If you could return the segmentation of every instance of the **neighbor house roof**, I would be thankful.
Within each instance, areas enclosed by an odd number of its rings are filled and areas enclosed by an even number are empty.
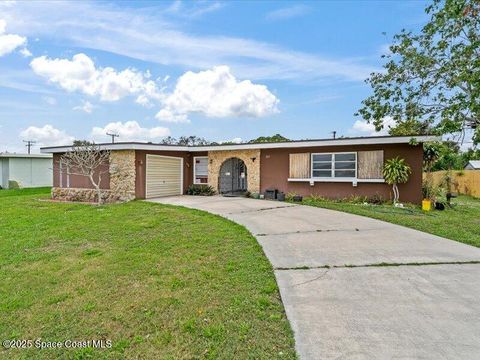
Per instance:
[[[467,165],[467,166],[471,165],[470,166],[475,169],[480,169],[480,160],[470,160]]]
[[[197,146],[189,146],[169,145],[139,142],[129,142],[107,143],[98,144],[102,150],[151,150],[174,151],[183,151],[196,152],[222,150],[257,149],[290,148],[338,146],[353,145],[388,144],[396,144],[409,143],[414,139],[419,143],[430,141],[440,140],[440,137],[430,136],[379,136],[375,137],[356,137],[331,139],[322,139],[291,141],[281,142],[259,143],[226,144]],[[72,145],[66,146],[45,147],[41,148],[41,153],[62,153],[72,150]]]
[[[9,153],[0,153],[0,158],[52,158],[52,155],[50,154],[27,154]]]

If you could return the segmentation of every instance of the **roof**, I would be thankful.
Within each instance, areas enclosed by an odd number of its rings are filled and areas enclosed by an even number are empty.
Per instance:
[[[52,155],[43,153],[44,154],[28,154],[8,153],[0,153],[0,158],[52,158]]]
[[[419,144],[428,141],[442,140],[440,137],[430,136],[378,136],[376,137],[355,137],[331,139],[324,139],[304,140],[280,142],[260,143],[222,144],[217,145],[189,146],[169,145],[140,142],[129,142],[107,143],[98,144],[102,150],[151,150],[174,151],[185,151],[194,152],[224,150],[256,149],[291,148],[311,147],[332,146],[359,145],[384,144],[395,144],[410,143],[413,137]],[[45,147],[41,148],[41,153],[62,153],[72,150],[72,145],[65,146]]]
[[[467,166],[469,165],[473,167],[475,169],[480,169],[480,160],[470,160],[467,165]]]

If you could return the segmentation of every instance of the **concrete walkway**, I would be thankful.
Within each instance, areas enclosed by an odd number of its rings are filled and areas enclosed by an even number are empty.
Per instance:
[[[180,196],[154,199],[150,201],[199,209],[223,216],[247,227],[258,240],[273,266],[287,315],[294,331],[297,351],[301,359],[479,359],[480,349],[480,264],[471,262],[480,262],[480,249],[403,227],[364,217],[323,209],[278,202],[236,198]]]

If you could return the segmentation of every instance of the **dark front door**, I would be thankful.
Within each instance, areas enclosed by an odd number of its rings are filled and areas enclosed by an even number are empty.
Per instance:
[[[220,194],[229,195],[240,195],[244,194],[247,190],[247,169],[243,161],[237,158],[230,158],[223,163],[220,169],[219,180],[219,190]]]

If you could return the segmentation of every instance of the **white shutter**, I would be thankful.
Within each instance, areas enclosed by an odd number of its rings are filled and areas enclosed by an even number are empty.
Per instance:
[[[146,154],[146,198],[177,195],[181,195],[183,192],[183,159],[181,158]]]

